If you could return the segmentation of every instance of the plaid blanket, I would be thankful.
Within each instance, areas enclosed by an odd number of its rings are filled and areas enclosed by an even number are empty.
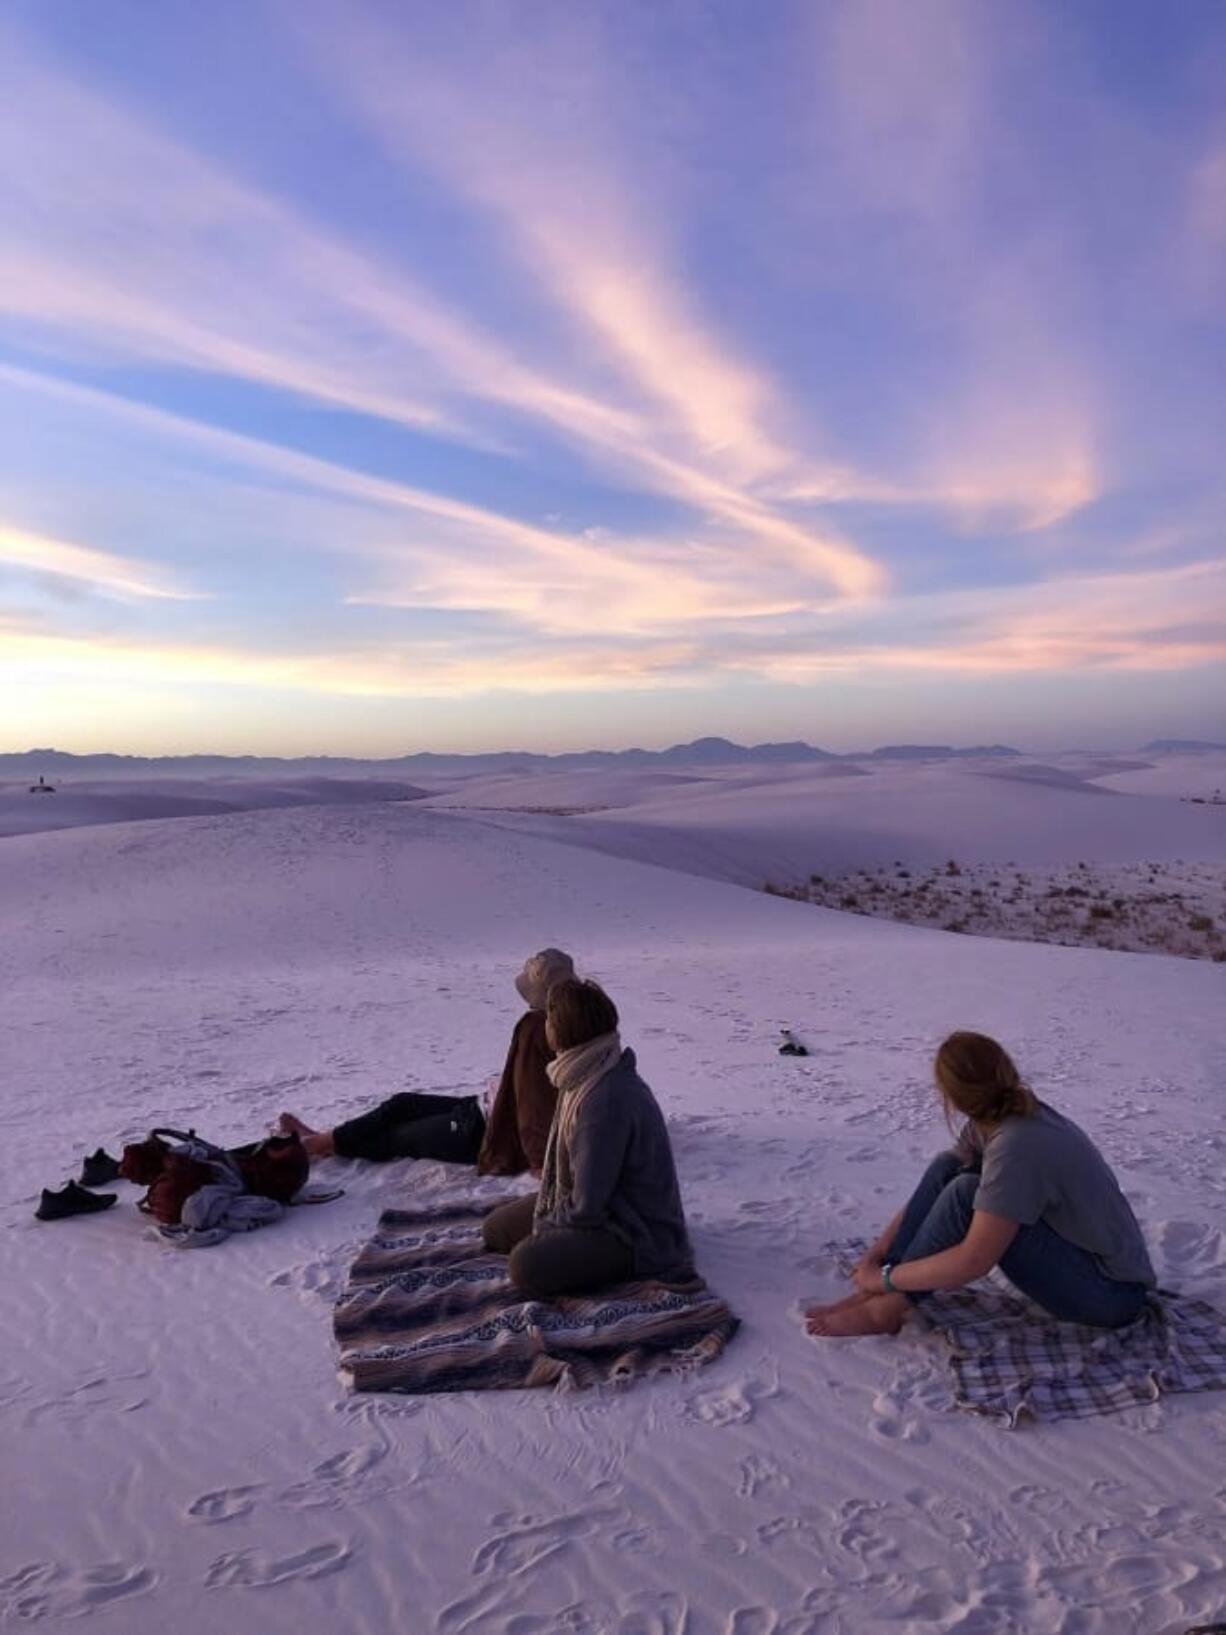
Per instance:
[[[988,1285],[935,1293],[914,1308],[923,1320],[934,1328],[949,1347],[956,1404],[971,1411],[994,1416],[1014,1427],[1024,1416],[1044,1420],[1100,1414],[1155,1401],[1161,1394],[1226,1388],[1226,1315],[1198,1299],[1162,1291],[1151,1296],[1141,1317],[1121,1330],[1106,1330],[1057,1321],[1022,1297]]]
[[[374,1235],[353,1263],[347,1288],[334,1311],[334,1329],[340,1349],[340,1365],[357,1391],[438,1392],[539,1387],[584,1387],[601,1383],[623,1384],[659,1372],[687,1372],[719,1356],[740,1323],[699,1278],[676,1284],[636,1280],[591,1295],[560,1297],[548,1302],[528,1301],[508,1282],[506,1258],[485,1252],[479,1231],[490,1204],[467,1200],[431,1210],[385,1210]]]

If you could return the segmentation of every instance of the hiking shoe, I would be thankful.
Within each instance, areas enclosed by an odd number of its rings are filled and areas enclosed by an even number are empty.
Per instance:
[[[100,1194],[85,1190],[74,1181],[69,1181],[65,1187],[57,1192],[46,1189],[42,1191],[40,1204],[35,1213],[36,1218],[46,1221],[66,1218],[73,1215],[96,1213],[107,1209],[117,1201],[118,1194]]]
[[[96,1188],[108,1185],[120,1176],[119,1162],[108,1154],[103,1148],[99,1147],[95,1152],[84,1160],[78,1184],[88,1188]]]

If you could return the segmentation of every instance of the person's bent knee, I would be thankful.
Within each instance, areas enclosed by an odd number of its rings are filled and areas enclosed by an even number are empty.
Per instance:
[[[507,1255],[513,1250],[519,1237],[509,1228],[508,1224],[490,1217],[482,1225],[482,1236],[484,1247],[488,1252],[501,1255]]]
[[[953,1176],[946,1184],[942,1196],[951,1196],[960,1204],[971,1210],[978,1192],[981,1178],[977,1173],[962,1172]]]
[[[539,1242],[530,1238],[522,1241],[511,1251],[508,1262],[508,1276],[513,1286],[522,1294],[532,1299],[546,1299],[559,1291],[554,1282],[548,1275],[545,1258],[540,1252]]]
[[[955,1152],[947,1151],[939,1154],[931,1160],[927,1167],[924,1179],[939,1182],[943,1185],[956,1178],[964,1172],[966,1167],[961,1158]]]
[[[482,1240],[487,1251],[498,1254],[509,1254],[531,1229],[531,1219],[525,1221],[521,1212],[513,1206],[496,1207],[482,1222]]]

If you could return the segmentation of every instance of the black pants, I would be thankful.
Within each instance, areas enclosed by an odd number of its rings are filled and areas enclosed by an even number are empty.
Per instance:
[[[392,1096],[371,1111],[335,1127],[333,1133],[334,1149],[339,1156],[380,1162],[400,1158],[428,1159],[459,1164],[475,1164],[484,1137],[485,1121],[478,1099],[405,1092]]]

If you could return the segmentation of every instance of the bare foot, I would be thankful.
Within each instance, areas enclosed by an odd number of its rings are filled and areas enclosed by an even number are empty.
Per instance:
[[[862,1303],[871,1297],[861,1291],[857,1291],[833,1303],[815,1305],[805,1310],[806,1327],[810,1333],[823,1332],[818,1326],[835,1313]]]
[[[333,1156],[335,1149],[331,1130],[317,1131],[291,1113],[283,1112],[280,1117],[278,1133],[284,1135],[297,1134],[309,1158],[313,1161]]]
[[[865,1296],[854,1302],[848,1302],[815,1314],[807,1324],[809,1332],[822,1337],[856,1337],[874,1335],[896,1334],[901,1328],[907,1305],[906,1297],[900,1294],[883,1294]]]

